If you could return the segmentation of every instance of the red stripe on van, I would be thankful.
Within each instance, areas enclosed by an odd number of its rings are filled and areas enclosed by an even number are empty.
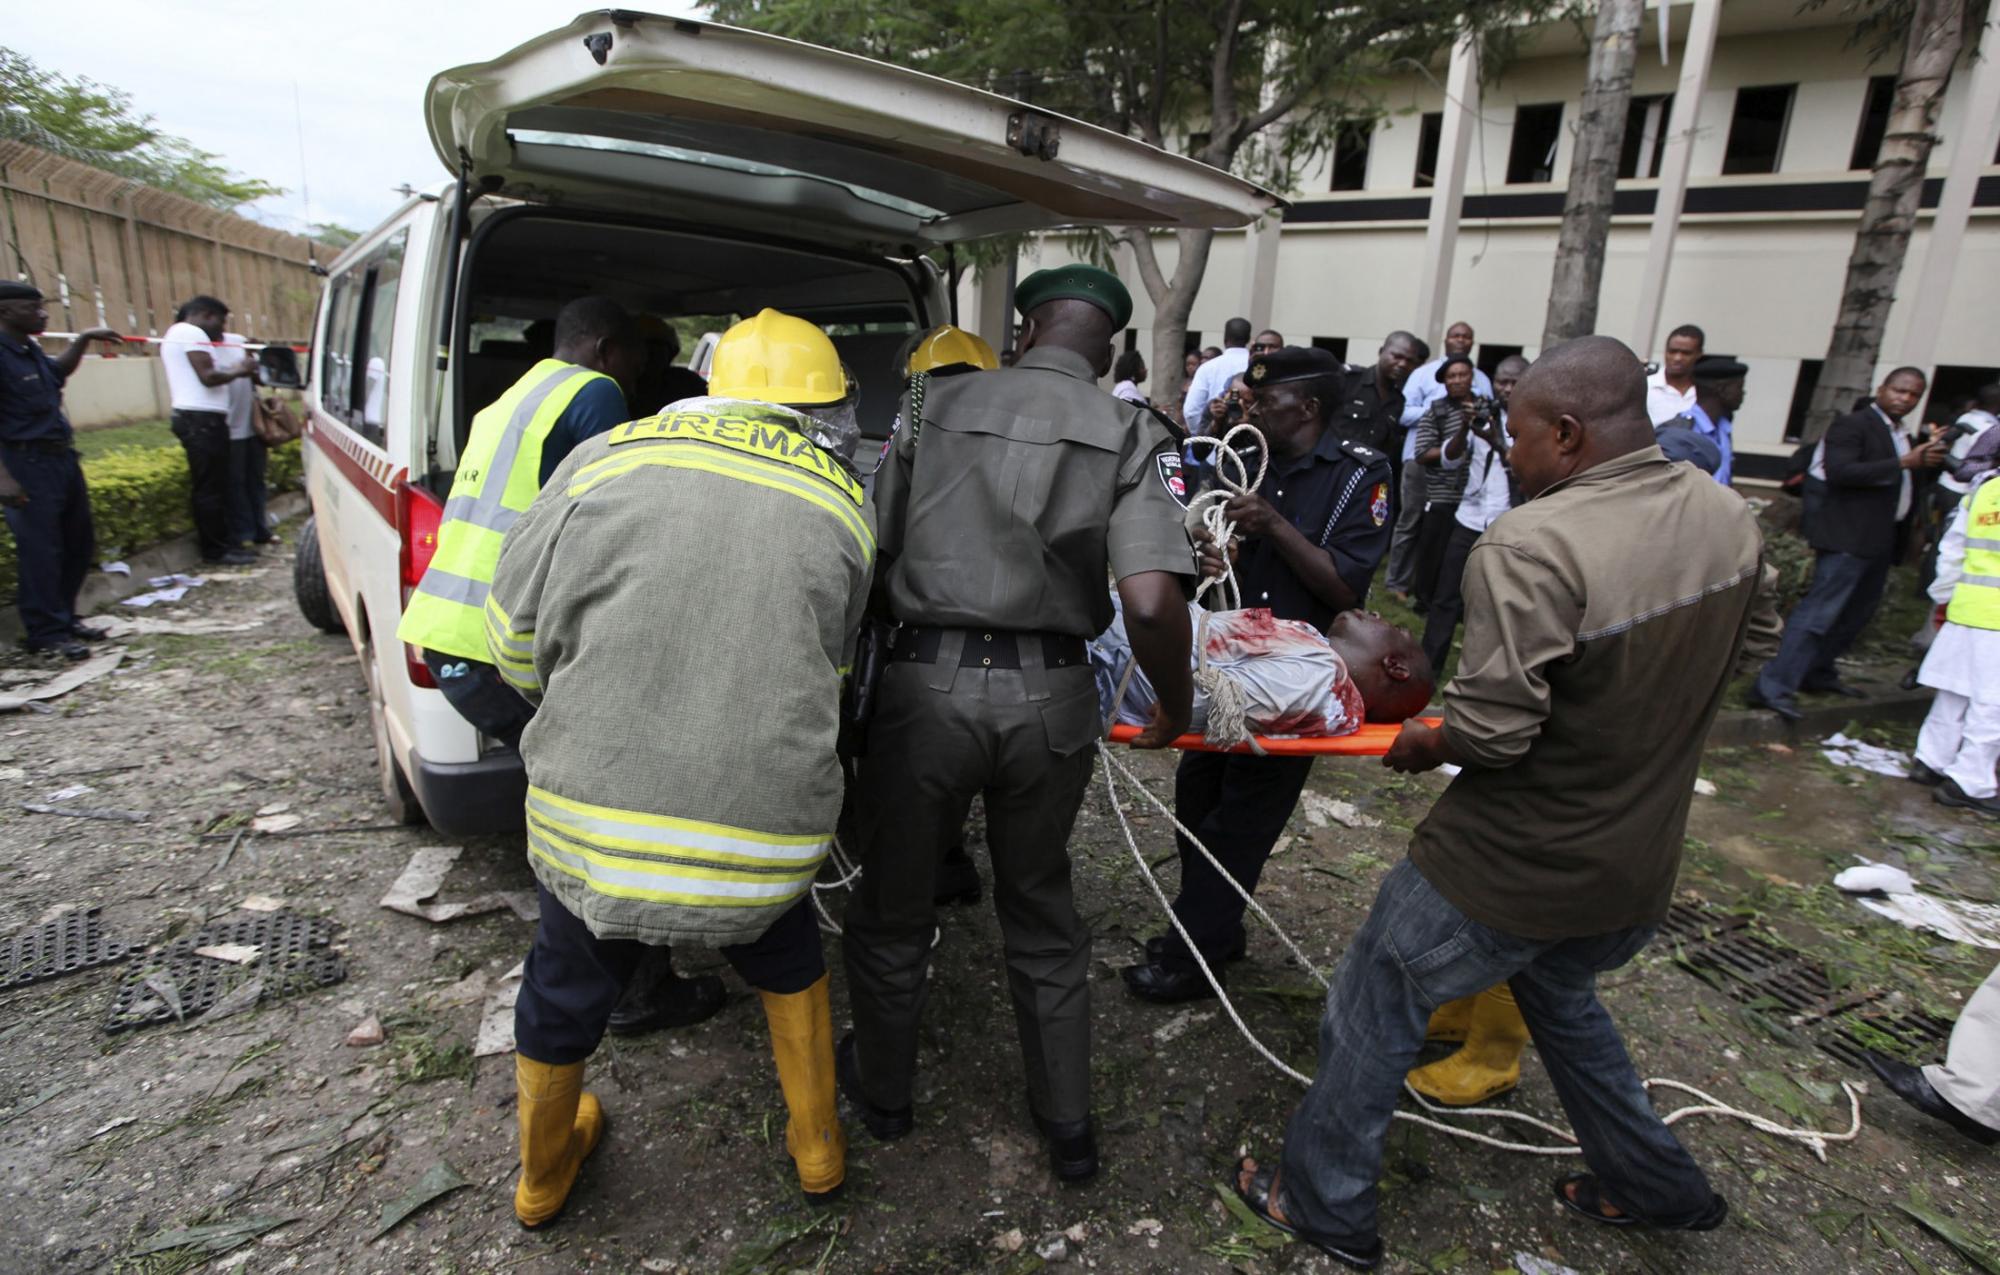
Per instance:
[[[313,412],[306,424],[305,434],[318,450],[392,528],[397,526],[397,513],[395,484],[407,475],[407,469],[397,469],[390,473],[387,459],[366,455],[357,439],[352,441],[353,453],[344,445],[353,437],[340,426]]]

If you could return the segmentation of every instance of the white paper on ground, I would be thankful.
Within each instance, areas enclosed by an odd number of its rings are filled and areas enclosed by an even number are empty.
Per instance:
[[[1455,764],[1447,763],[1438,767],[1439,773],[1443,774],[1449,777],[1455,777],[1462,772],[1462,766]]]
[[[67,786],[48,794],[45,800],[52,803],[66,801],[96,791],[93,787],[86,784],[79,783]]]
[[[514,1051],[514,1010],[524,973],[524,963],[518,963],[497,981],[486,1000],[475,1040],[474,1057],[485,1057]]]
[[[1837,733],[1823,742],[1821,750],[1826,759],[1836,764],[1865,770],[1895,778],[1905,777],[1909,769],[1909,758],[1907,754],[1850,738],[1843,733]]]
[[[179,573],[148,578],[148,585],[155,589],[164,589],[175,586],[186,588],[199,587],[206,583],[205,577],[196,576]]]
[[[426,902],[438,894],[446,876],[461,854],[461,847],[431,846],[416,850],[398,877],[380,901],[380,906],[437,923],[441,923],[506,908],[511,909],[524,920],[535,921],[539,915],[538,900],[532,893],[495,891],[457,902],[445,903]]]
[[[33,702],[56,698],[106,674],[118,666],[126,654],[121,650],[114,650],[91,658],[48,681],[23,691],[0,693],[0,712],[16,711]]]
[[[172,634],[185,635],[199,635],[242,632],[264,627],[265,622],[233,623],[216,620],[189,620],[185,621],[161,620],[144,617],[103,617],[101,622],[108,638],[114,640],[140,635]]]
[[[1853,894],[1890,893],[1913,893],[1917,890],[1914,880],[1904,869],[1863,859],[1858,865],[1844,870],[1835,877],[1834,884],[1842,891]]]
[[[138,608],[145,608],[160,603],[180,601],[187,591],[185,585],[169,588],[162,588],[146,593],[132,596],[122,600],[123,605]]]
[[[1330,821],[1351,829],[1381,828],[1381,821],[1364,814],[1348,801],[1331,798],[1310,790],[1303,791],[1299,803],[1309,825],[1316,828],[1326,826]]]
[[[1916,893],[1892,893],[1883,898],[1863,897],[1858,899],[1862,906],[1912,929],[1927,930],[1957,942],[1992,950],[2000,950],[2000,906],[1973,903]]]
[[[129,564],[120,560],[101,563],[101,569],[104,573],[122,575],[129,577],[132,573]]]

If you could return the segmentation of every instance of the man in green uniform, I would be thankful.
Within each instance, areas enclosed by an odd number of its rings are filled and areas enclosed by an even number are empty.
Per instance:
[[[1015,290],[1025,322],[1013,367],[932,382],[918,418],[907,409],[872,490],[878,546],[875,607],[902,625],[879,689],[869,754],[853,799],[863,874],[847,913],[844,946],[855,1028],[841,1048],[842,1085],[877,1139],[909,1132],[918,1030],[934,928],[933,880],[942,850],[958,835],[973,795],[983,793],[999,914],[1032,1111],[1064,1181],[1088,1179],[1098,1166],[1089,1097],[1088,931],[1074,909],[1066,842],[1089,781],[1101,726],[1085,644],[1112,620],[1106,573],[1115,576],[1138,663],[1160,693],[1160,709],[1135,746],[1163,747],[1186,725],[1191,707],[1190,633],[1182,581],[1195,567],[1182,521],[1186,491],[1174,438],[1150,410],[1114,398],[1093,384],[1111,368],[1111,338],[1130,318],[1130,295],[1112,274],[1076,265],[1034,273]]]

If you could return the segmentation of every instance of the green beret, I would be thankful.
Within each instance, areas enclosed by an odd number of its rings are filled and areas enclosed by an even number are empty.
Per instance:
[[[1251,357],[1244,375],[1246,384],[1253,389],[1282,382],[1344,376],[1345,365],[1329,351],[1316,347],[1287,347]]]
[[[1073,299],[1087,302],[1101,309],[1110,317],[1114,330],[1125,329],[1131,316],[1132,304],[1130,294],[1116,276],[1102,269],[1082,264],[1070,265],[1037,271],[1019,282],[1015,289],[1015,304],[1024,317],[1040,305],[1059,299]]]

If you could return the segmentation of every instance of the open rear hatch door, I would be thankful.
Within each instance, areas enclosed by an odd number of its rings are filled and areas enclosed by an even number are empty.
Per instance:
[[[1117,134],[953,82],[813,45],[711,23],[617,11],[590,12],[493,60],[440,73],[428,87],[428,125],[436,152],[454,175],[467,163],[474,182],[498,177],[503,193],[539,202],[641,213],[884,248],[1072,226],[1232,227],[1245,225],[1282,203],[1275,196],[1226,173]]]

